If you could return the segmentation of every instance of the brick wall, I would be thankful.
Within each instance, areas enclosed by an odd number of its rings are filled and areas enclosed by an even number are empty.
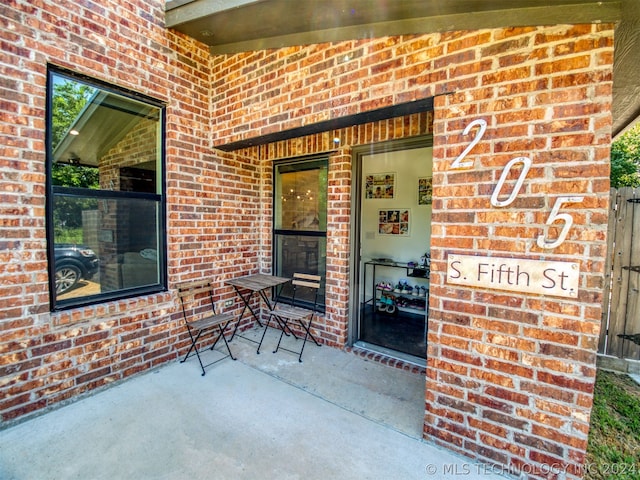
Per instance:
[[[164,1],[141,1],[33,2],[17,0],[0,4],[0,66],[2,91],[0,105],[0,219],[3,234],[0,243],[0,410],[3,425],[177,358],[179,350],[188,344],[172,316],[176,306],[172,292],[157,294],[50,314],[45,233],[45,108],[47,63],[55,64],[156,98],[167,103],[167,171],[170,286],[182,279],[218,273],[221,257],[212,242],[194,242],[204,228],[217,223],[215,178],[220,178],[223,161],[212,158],[207,134],[209,123],[209,57],[207,49],[191,40],[164,30]],[[187,201],[192,218],[199,215],[203,225],[178,214]]]
[[[609,24],[484,30],[373,39],[210,57],[205,46],[163,28],[164,1],[138,0],[126,2],[92,1],[64,4],[48,0],[36,3],[15,0],[0,7],[2,95],[0,106],[0,215],[3,231],[0,246],[0,410],[3,425],[176,358],[188,343],[177,323],[175,296],[170,292],[55,313],[49,312],[44,203],[45,185],[44,116],[46,63],[60,65],[162,100],[167,104],[166,160],[169,287],[178,281],[205,276],[216,277],[218,301],[235,297],[223,280],[242,273],[270,272],[272,160],[330,151],[327,280],[328,305],[319,336],[329,345],[344,346],[347,341],[350,263],[351,147],[427,133],[432,118],[434,139],[434,186],[431,288],[426,400],[425,437],[475,458],[530,472],[532,478],[562,477],[544,472],[544,465],[564,469],[577,478],[584,457],[595,370],[595,353],[600,316],[606,233],[613,31]],[[451,253],[489,254],[580,262],[580,296],[574,300],[450,285],[445,282],[446,258]],[[434,115],[415,115],[228,153],[210,147],[264,134],[435,95]],[[566,242],[549,252],[535,246],[557,195],[584,195],[584,202],[568,207],[575,223]],[[489,198],[507,160],[528,155],[534,162],[516,202],[505,209],[490,208]],[[477,117],[487,120],[487,132],[468,157],[474,168],[452,171],[451,162],[471,141],[461,131]],[[334,150],[333,137],[340,138],[340,147]]]
[[[296,47],[213,58],[212,72],[223,79],[214,86],[213,118],[217,145],[435,95],[433,238],[425,429],[425,437],[464,454],[540,478],[580,476],[585,452],[595,370],[595,354],[601,312],[608,192],[613,31],[609,25],[580,25],[531,28],[517,28],[398,37]],[[489,254],[525,258],[580,262],[580,296],[574,300],[447,285],[445,281],[446,259],[450,253]],[[536,246],[536,237],[543,233],[556,196],[584,195],[582,204],[567,206],[575,222],[566,241],[557,248],[545,251]],[[507,208],[492,208],[489,199],[507,161],[518,156],[529,156],[534,164],[516,201]],[[337,280],[328,300],[335,309],[338,332],[346,325],[348,291],[340,288],[348,276],[333,273],[349,269],[348,248],[332,258],[326,281]],[[474,167],[455,171],[449,166],[474,137],[461,135],[466,125],[478,118],[486,120],[489,129],[467,158]],[[345,202],[340,214],[331,230],[344,228],[343,241],[348,244],[349,203]],[[364,142],[379,139],[381,125],[369,125]],[[348,196],[348,151],[343,149],[345,192]],[[519,170],[514,169],[507,184],[512,187]],[[274,158],[286,157],[290,152],[281,151]]]
[[[492,65],[478,74],[478,83],[462,93],[438,97],[435,111],[434,140],[434,196],[432,251],[436,271],[431,308],[425,435],[472,455],[545,478],[564,471],[579,477],[586,447],[601,313],[609,180],[612,38],[609,27],[587,26],[496,32],[493,44],[480,43],[475,50],[482,58],[494,54]],[[474,252],[579,262],[581,274],[578,299],[517,295],[446,286],[443,276],[447,254]],[[534,164],[512,208],[492,208],[487,200],[507,160],[519,156],[530,156]],[[542,250],[534,242],[559,195],[584,195],[584,202],[565,206],[575,222],[566,241],[553,250]],[[475,151],[475,168],[461,172],[450,171],[451,160],[469,140],[460,137],[460,129],[472,119],[482,117],[488,120],[487,140]]]

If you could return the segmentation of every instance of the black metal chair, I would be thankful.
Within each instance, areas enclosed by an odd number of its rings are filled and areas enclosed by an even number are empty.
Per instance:
[[[183,319],[191,341],[191,345],[186,355],[180,362],[184,363],[194,351],[202,370],[202,376],[205,376],[205,368],[229,357],[235,361],[224,334],[227,328],[234,318],[231,314],[216,314],[213,298],[213,284],[209,279],[182,283],[177,286],[182,309]],[[218,350],[224,356],[203,366],[197,344],[201,336],[210,332],[214,339],[210,349],[214,350],[221,338],[226,346],[226,352]]]
[[[317,346],[321,345],[313,335],[311,331],[313,327],[313,322],[317,316],[319,292],[321,281],[321,277],[317,275],[306,274],[302,273],[294,273],[291,283],[293,288],[293,291],[290,303],[282,303],[280,295],[276,300],[272,309],[267,312],[269,316],[268,324],[272,317],[276,319],[281,331],[277,346],[273,353],[275,353],[280,349],[293,353],[298,354],[298,360],[302,363],[302,356],[307,340],[311,339]],[[298,323],[304,332],[304,337],[300,351],[291,350],[281,346],[282,338],[288,332],[293,333],[289,323]],[[313,299],[312,307],[309,308],[310,302],[306,299],[302,299],[304,289],[311,292]],[[264,338],[264,331],[263,334],[260,344]],[[297,336],[293,336],[298,340]]]

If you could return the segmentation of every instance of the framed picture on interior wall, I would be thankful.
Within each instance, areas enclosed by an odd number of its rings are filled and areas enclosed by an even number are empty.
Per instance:
[[[395,173],[380,173],[376,174],[367,174],[365,177],[365,199],[393,199],[395,195],[395,180],[396,176]]]
[[[378,234],[381,235],[404,236],[410,236],[410,209],[379,209],[379,221]]]
[[[418,179],[418,205],[428,205],[432,204],[432,177],[423,177]]]

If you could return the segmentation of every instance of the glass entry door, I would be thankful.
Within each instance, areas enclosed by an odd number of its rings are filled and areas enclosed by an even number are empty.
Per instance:
[[[359,190],[359,230],[358,291],[356,341],[368,348],[388,350],[419,358],[426,358],[426,341],[428,310],[431,222],[432,150],[428,138],[421,144],[402,149],[369,151],[357,155]]]

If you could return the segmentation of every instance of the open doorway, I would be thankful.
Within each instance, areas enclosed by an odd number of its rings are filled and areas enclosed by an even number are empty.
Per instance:
[[[354,280],[351,334],[355,345],[406,360],[423,363],[426,357],[426,343],[429,289],[432,185],[432,136],[373,145],[354,152],[354,239],[353,262]]]

